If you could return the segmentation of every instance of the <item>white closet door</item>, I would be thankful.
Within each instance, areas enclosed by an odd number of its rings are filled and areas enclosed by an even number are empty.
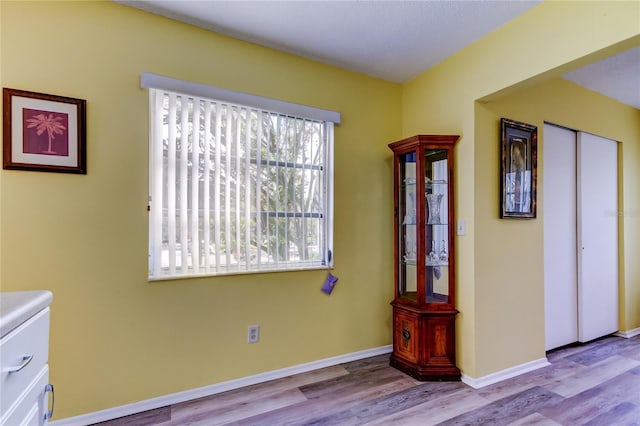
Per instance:
[[[578,290],[579,308],[578,332],[580,341],[587,341],[618,331],[618,195],[618,175],[617,142],[590,134],[578,132],[577,156],[578,160],[578,257]]]
[[[544,260],[545,329],[546,350],[552,349],[578,341],[578,308],[576,230],[577,225],[576,198],[576,132],[552,125],[544,124],[543,175]]]

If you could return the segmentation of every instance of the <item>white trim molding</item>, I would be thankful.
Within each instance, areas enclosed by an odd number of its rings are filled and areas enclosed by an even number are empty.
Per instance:
[[[481,388],[504,380],[512,378],[531,371],[551,365],[546,357],[522,364],[503,370],[484,376],[478,378],[474,378],[462,373],[461,381],[475,389]]]
[[[619,331],[613,334],[620,337],[628,338],[631,338],[635,336],[640,335],[640,328],[637,328],[626,331]]]
[[[336,365],[392,352],[392,346],[388,345],[324,359],[258,374],[172,394],[145,400],[121,406],[90,413],[49,422],[49,426],[82,426],[106,421],[134,414],[216,394],[272,380]]]
[[[144,71],[141,75],[141,88],[152,88],[159,89],[201,97],[205,97],[220,101],[243,105],[252,108],[262,108],[270,111],[274,111],[321,121],[329,121],[339,125],[341,122],[341,113],[339,112],[319,108],[256,95],[240,92],[160,75]]]

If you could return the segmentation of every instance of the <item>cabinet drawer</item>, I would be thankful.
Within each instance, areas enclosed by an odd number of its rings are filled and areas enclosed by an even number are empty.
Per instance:
[[[15,402],[41,371],[48,362],[49,308],[45,308],[5,336],[0,341],[0,413],[7,413]],[[24,357],[31,357],[30,361],[19,371],[11,373],[10,369],[23,365],[26,361]]]
[[[38,426],[44,424],[44,417],[48,407],[45,407],[45,387],[48,383],[48,366],[44,366],[34,380],[22,394],[20,398],[15,405],[11,407],[10,412],[3,412],[3,416],[0,420],[0,426]]]

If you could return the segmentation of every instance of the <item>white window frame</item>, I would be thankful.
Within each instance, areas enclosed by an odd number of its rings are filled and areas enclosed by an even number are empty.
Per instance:
[[[149,217],[149,281],[200,276],[207,276],[315,269],[325,269],[333,267],[333,126],[341,122],[341,113],[228,90],[144,72],[141,76],[141,86],[150,92]],[[231,264],[228,249],[225,255],[219,255],[222,250],[219,238],[221,228],[215,227],[213,260],[196,261],[197,265],[193,265],[193,259],[202,259],[203,253],[197,254],[204,247],[212,247],[199,240],[205,231],[198,232],[198,227],[203,219],[199,219],[199,210],[203,210],[202,215],[208,215],[211,208],[207,209],[201,207],[187,211],[186,206],[182,206],[182,215],[190,217],[182,225],[172,222],[171,214],[167,213],[167,218],[163,224],[163,205],[155,206],[153,200],[176,199],[175,194],[162,194],[164,186],[162,175],[163,161],[163,148],[162,144],[165,139],[162,120],[165,113],[160,117],[154,116],[154,111],[162,108],[165,96],[176,96],[196,102],[211,103],[222,106],[237,107],[270,117],[276,116],[299,123],[301,119],[305,123],[310,122],[313,128],[317,128],[326,139],[324,160],[322,164],[322,199],[323,203],[320,224],[324,229],[322,237],[320,258],[315,260],[303,259],[288,261],[269,260],[252,264],[247,259],[242,266],[240,261]],[[172,235],[171,226],[174,230],[181,225],[183,234],[186,229],[198,234],[198,241],[193,244],[188,241],[189,261],[186,252],[182,247],[186,240],[169,242],[168,253],[163,253],[163,232]],[[177,191],[187,194],[188,189],[198,184],[198,174],[192,174],[187,181],[185,171],[181,181],[182,187]],[[286,217],[286,211],[265,211],[258,209],[253,214],[266,214],[270,217]],[[245,202],[238,211],[242,211],[248,221],[250,206],[245,197]],[[213,220],[224,218],[221,211],[215,211]],[[247,232],[241,238],[246,241],[245,248],[249,246],[249,236]],[[249,165],[250,158],[236,159],[239,166],[241,161]],[[224,184],[218,180],[208,183],[224,188]],[[289,163],[284,164],[280,162],[275,167],[291,168]],[[258,248],[257,258],[262,258],[262,249]],[[194,113],[193,120],[194,126],[198,119]],[[225,209],[225,214],[229,216],[229,205]],[[176,249],[176,245],[180,246],[180,256]],[[236,229],[240,228],[239,220],[236,224]],[[168,266],[165,258],[168,254]]]

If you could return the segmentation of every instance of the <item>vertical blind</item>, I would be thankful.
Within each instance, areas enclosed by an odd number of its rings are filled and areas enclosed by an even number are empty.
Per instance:
[[[331,265],[332,223],[332,157],[333,122],[316,120],[158,89],[151,89],[150,195],[149,199],[150,219],[149,279],[326,267]]]

